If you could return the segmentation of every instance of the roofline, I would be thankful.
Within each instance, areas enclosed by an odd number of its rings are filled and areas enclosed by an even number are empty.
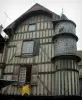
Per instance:
[[[37,3],[34,5],[30,8],[28,10],[15,20],[3,30],[6,34],[8,29],[9,30],[13,28],[14,29],[17,24],[18,26],[19,21],[20,23],[22,19],[24,21],[25,20],[24,17],[27,16],[29,18],[31,14],[32,17],[31,13],[39,12],[37,14],[42,13],[46,14],[45,13],[51,16],[52,16],[53,19],[53,14],[57,15],[58,17],[59,15],[53,12],[48,9]],[[42,7],[46,10],[39,10],[29,11],[32,7],[36,5],[37,4],[41,6],[39,7]],[[8,28],[11,26],[12,24],[12,28]]]
[[[62,22],[69,22],[72,23],[76,28],[76,25],[73,21],[68,19],[69,20],[63,20],[59,19],[61,20],[53,21],[54,24]]]

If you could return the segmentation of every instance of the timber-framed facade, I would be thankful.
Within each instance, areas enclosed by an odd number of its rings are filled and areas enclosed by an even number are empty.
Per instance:
[[[15,80],[18,82],[16,83],[7,87],[3,88],[1,92],[2,94],[15,95],[21,95],[22,87],[25,84],[30,84],[31,86],[31,94],[34,95],[47,95],[54,96],[55,90],[55,70],[56,70],[52,62],[51,63],[51,58],[55,57],[54,56],[54,48],[52,39],[55,34],[55,29],[53,24],[54,20],[55,22],[60,19],[60,16],[56,14],[44,7],[38,4],[36,4],[32,7],[26,12],[12,23],[6,28],[5,27],[4,31],[9,37],[5,44],[4,51],[5,55],[2,57],[5,57],[3,62],[5,65],[2,70],[2,78],[8,80]],[[61,65],[63,60],[61,59],[58,63]],[[66,60],[67,62],[71,64],[71,60]],[[63,86],[65,83],[66,82],[63,82]],[[1,56],[0,58],[2,58]]]

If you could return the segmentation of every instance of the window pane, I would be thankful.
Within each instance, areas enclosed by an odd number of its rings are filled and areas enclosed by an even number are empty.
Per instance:
[[[33,48],[34,42],[32,41],[28,43],[27,53],[33,53]]]
[[[29,31],[35,31],[36,29],[36,24],[33,24],[29,25]]]
[[[26,80],[26,67],[21,67],[23,68],[20,68],[19,81],[20,82],[25,82]]]
[[[23,43],[23,49],[22,53],[27,53],[32,54],[33,52],[34,41],[28,41],[27,43],[27,41]]]

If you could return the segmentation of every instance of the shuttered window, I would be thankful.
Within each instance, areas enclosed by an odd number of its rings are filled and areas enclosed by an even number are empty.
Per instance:
[[[34,41],[24,41],[23,44],[22,53],[25,54],[33,54]]]
[[[23,41],[22,40],[17,42],[17,46],[15,56],[23,56],[34,55],[36,55],[34,56],[39,55],[39,54],[40,40],[38,39],[34,40],[29,40],[25,41],[27,40]]]
[[[29,24],[29,31],[35,31],[36,29],[36,24]]]
[[[22,66],[21,68],[20,66],[19,77],[19,85],[25,84],[26,83],[30,83],[31,81],[31,66]]]
[[[15,66],[13,74],[13,78],[12,76],[13,80],[17,81],[18,82],[13,85],[22,85],[26,83],[30,83],[31,81],[31,64],[30,66],[24,65],[26,66],[20,66],[20,68],[16,66]],[[17,70],[16,71],[16,69],[17,69]]]

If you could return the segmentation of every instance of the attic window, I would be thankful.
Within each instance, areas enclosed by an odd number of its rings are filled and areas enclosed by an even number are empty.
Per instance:
[[[35,31],[36,29],[36,24],[29,24],[29,31]]]

